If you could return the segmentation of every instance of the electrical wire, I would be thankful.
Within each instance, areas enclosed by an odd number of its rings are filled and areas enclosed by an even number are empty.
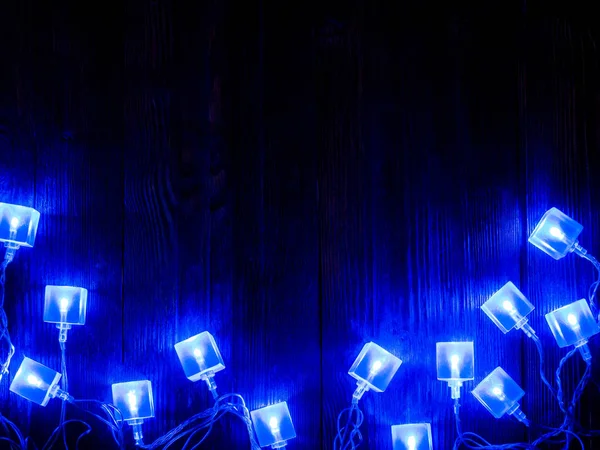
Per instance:
[[[216,423],[226,414],[231,414],[242,420],[246,426],[250,441],[251,450],[260,450],[260,447],[256,441],[248,408],[242,396],[238,394],[230,393],[217,398],[213,407],[191,417],[150,444],[141,447],[145,449],[155,449],[162,448],[166,450],[182,439],[187,438],[185,442],[181,448],[187,450],[196,449],[207,439]],[[200,433],[203,433],[200,438]]]
[[[4,309],[5,293],[6,269],[14,257],[14,249],[7,248],[4,259],[0,265],[0,348],[0,381],[2,376],[8,372],[8,368],[15,351],[15,347],[12,343],[8,329],[8,319]]]
[[[351,406],[341,411],[337,419],[337,431],[336,436],[334,439],[334,450],[353,450],[357,448],[361,445],[363,438],[360,429],[364,419],[364,416],[357,403],[353,402]],[[341,426],[345,414],[348,415],[345,426]]]

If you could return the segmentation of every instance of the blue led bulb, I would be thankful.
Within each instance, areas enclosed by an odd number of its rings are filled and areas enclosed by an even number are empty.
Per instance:
[[[273,449],[285,447],[288,440],[296,437],[296,434],[289,410],[286,402],[282,402],[251,411],[251,417],[260,447],[272,446]]]
[[[512,282],[508,282],[484,303],[481,308],[503,333],[508,333],[512,328],[521,329],[531,338],[536,332],[530,327],[526,316],[532,312],[534,307],[521,292]]]
[[[137,445],[143,445],[143,435],[141,426],[144,420],[150,418],[154,418],[154,405],[151,381],[146,380],[126,382],[112,384],[112,396],[114,406],[118,408],[122,415],[122,420],[126,421],[132,428],[135,441]]]
[[[193,381],[204,380],[207,384],[214,397],[217,398],[216,389],[216,384],[213,378],[216,372],[225,369],[224,362],[213,336],[209,332],[205,331],[197,335],[175,344],[175,349],[187,378]]]
[[[600,330],[585,299],[580,300],[555,310],[545,315],[548,324],[560,348],[572,345],[578,348],[584,360],[588,362],[591,358],[591,354],[587,345],[588,339],[599,332]]]
[[[73,325],[84,325],[86,317],[87,299],[88,292],[85,288],[65,286],[46,286],[45,293],[43,320],[48,323],[55,323],[60,332],[59,339],[60,342],[66,342],[67,336],[67,331]]]
[[[579,253],[583,250],[578,243],[578,237],[583,229],[583,226],[556,208],[554,207],[545,213],[534,229],[529,238],[529,242],[552,257],[557,260],[562,258],[571,252],[575,251]]]
[[[447,381],[450,388],[452,399],[456,399],[460,398],[460,389],[464,381],[474,380],[474,349],[473,342],[438,342],[436,345],[436,354],[437,376],[438,380]]]
[[[472,393],[479,401],[492,415],[498,419],[505,414],[511,415],[529,427],[529,423],[525,415],[520,408],[519,402],[525,393],[521,388],[501,367],[498,367],[493,371],[476,386]]]
[[[25,357],[14,377],[10,386],[10,391],[23,397],[32,402],[42,406],[46,406],[51,398],[59,398],[65,401],[73,401],[72,397],[67,393],[59,388],[58,384],[61,378],[61,374],[29,358]]]
[[[4,244],[7,248],[5,259],[11,262],[17,249],[21,247],[33,247],[39,222],[40,213],[33,208],[0,202],[0,242],[4,242]]]
[[[352,365],[348,373],[357,380],[357,387],[353,395],[353,403],[357,403],[364,393],[369,390],[377,392],[383,392],[387,387],[402,363],[400,359],[383,348],[373,342],[369,342],[364,346]]]
[[[413,424],[395,425],[391,427],[393,447],[393,450],[433,450],[432,442],[431,425],[428,423],[417,423]]]

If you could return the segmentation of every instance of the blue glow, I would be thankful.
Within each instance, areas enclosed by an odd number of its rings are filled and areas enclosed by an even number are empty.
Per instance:
[[[281,402],[257,410],[251,411],[251,417],[260,447],[272,446],[272,448],[279,448],[285,446],[287,441],[296,437],[296,434],[289,410],[286,402]]]
[[[387,387],[402,363],[402,361],[397,357],[373,342],[365,344],[349,370],[349,374],[354,378],[360,382],[364,382],[368,388],[376,392],[383,392]]]
[[[553,207],[545,213],[534,229],[529,238],[529,242],[552,257],[557,260],[562,258],[575,249],[579,235],[583,229],[583,226],[556,208]]]
[[[19,368],[14,376],[10,386],[10,391],[25,398],[34,403],[45,406],[53,396],[53,389],[58,386],[61,374],[29,358],[25,357]]]
[[[224,362],[213,336],[209,332],[205,331],[197,335],[175,344],[175,349],[187,378],[194,381],[211,377],[217,372],[225,369]]]
[[[113,404],[122,412],[124,421],[140,420],[154,417],[154,406],[151,381],[146,380],[118,383],[112,385],[112,392]]]
[[[526,316],[534,310],[534,307],[521,292],[512,282],[508,282],[485,302],[481,308],[486,314],[498,327],[504,334],[514,328],[521,328],[527,321]]]
[[[598,325],[594,319],[586,299],[582,299],[546,314],[546,320],[560,348],[573,345],[579,347],[587,343],[588,339],[600,331]]]
[[[428,423],[417,423],[415,424],[392,425],[391,430],[392,434],[393,450],[433,450],[432,443],[431,425]]]
[[[518,401],[526,394],[521,388],[501,367],[498,367],[493,371],[476,386],[472,393],[487,410],[495,417],[499,419],[506,413],[512,414],[518,406]]]
[[[62,323],[74,325],[84,325],[86,318],[87,298],[88,292],[85,288],[65,286],[46,286],[45,293],[43,321],[50,323]]]
[[[0,203],[0,242],[4,242],[9,245],[13,245],[17,247],[33,247],[39,222],[40,213],[32,208],[16,205],[4,203]]]
[[[437,374],[438,380],[449,381],[465,381],[474,379],[474,351],[473,342],[438,342],[436,345],[436,354]]]

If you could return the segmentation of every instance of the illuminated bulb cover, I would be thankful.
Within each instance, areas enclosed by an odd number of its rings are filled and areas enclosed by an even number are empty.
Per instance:
[[[296,437],[296,433],[292,421],[288,407],[286,402],[281,402],[257,410],[251,411],[251,416],[260,447],[272,446],[279,444]]]
[[[533,311],[534,307],[521,292],[512,282],[508,282],[482,305],[481,308],[486,314],[498,327],[504,333],[506,333],[516,326],[520,327],[527,321],[525,317]]]
[[[113,404],[120,410],[123,415],[123,420],[127,421],[150,418],[154,417],[154,406],[151,382],[147,380],[137,381],[112,384],[112,390]]]
[[[381,392],[385,391],[396,372],[402,363],[400,359],[373,342],[366,343],[352,365],[348,373],[360,382],[364,382],[372,390],[376,392]]]
[[[391,427],[392,434],[393,450],[432,450],[432,440],[431,427],[429,423],[417,423],[415,424],[395,425]]]
[[[495,417],[499,419],[505,414],[514,408],[525,393],[521,388],[501,367],[498,367],[493,371],[476,386],[472,393],[487,410]]]
[[[29,400],[42,406],[46,406],[51,397],[49,392],[60,382],[61,374],[29,358],[25,357],[13,379],[9,389],[13,392]]]
[[[438,342],[436,345],[436,352],[437,374],[438,380],[451,381],[462,381],[474,379],[474,351],[473,342]]]
[[[585,344],[590,337],[596,334],[600,331],[598,325],[594,319],[588,304],[584,298],[575,302],[555,310],[545,315],[548,324],[559,346],[562,347],[573,345],[577,347]]]
[[[215,373],[226,368],[224,362],[213,336],[209,332],[205,331],[197,335],[175,344],[175,349],[187,378],[194,382],[204,378],[208,375],[212,376]]]
[[[543,216],[529,237],[529,242],[552,257],[557,260],[562,258],[573,250],[579,235],[583,229],[583,226],[560,211],[556,208],[550,208]]]
[[[32,208],[16,205],[4,203],[0,203],[0,241],[25,247],[33,247],[37,231],[40,216],[39,212]]]
[[[45,292],[44,311],[43,321],[51,323],[64,323],[74,325],[84,325],[86,317],[87,299],[88,292],[85,288],[65,286],[46,286]]]

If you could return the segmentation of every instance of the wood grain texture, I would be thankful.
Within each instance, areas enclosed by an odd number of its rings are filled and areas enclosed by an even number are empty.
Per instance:
[[[147,442],[213,403],[205,385],[186,380],[172,345],[205,329],[215,336],[227,366],[216,378],[220,393],[239,392],[253,409],[278,401],[288,401],[298,436],[289,446],[296,449],[332,449],[337,414],[349,404],[355,384],[346,372],[363,345],[372,339],[403,359],[403,365],[385,393],[366,393],[362,400],[364,449],[390,449],[390,425],[423,421],[432,423],[435,449],[451,448],[455,433],[448,387],[435,377],[435,342],[447,340],[474,340],[477,376],[463,388],[462,413],[464,430],[479,432],[494,443],[528,439],[538,435],[509,420],[494,420],[468,392],[497,365],[504,367],[527,392],[521,406],[533,422],[558,425],[561,413],[539,378],[535,346],[518,330],[504,336],[480,310],[481,303],[511,279],[536,306],[529,320],[544,342],[550,375],[566,351],[557,348],[543,314],[584,296],[595,274],[589,264],[573,255],[556,262],[527,243],[528,234],[545,210],[555,205],[585,225],[580,242],[593,253],[600,254],[594,231],[599,227],[600,60],[596,44],[600,31],[586,8],[541,9],[532,5],[432,6],[432,2],[404,4],[360,1],[280,4],[258,1],[175,2],[171,0],[134,0],[90,14],[85,7],[26,0],[2,5],[0,27],[8,36],[0,45],[0,201],[36,206],[43,213],[35,249],[22,249],[9,267],[6,306],[17,353],[10,370],[14,373],[24,354],[58,369],[57,330],[41,320],[45,284],[75,284],[90,289],[88,323],[69,332],[68,361],[72,395],[110,400],[110,383],[150,378],[154,388],[156,418],[143,423]],[[0,385],[0,409],[40,445],[58,422],[58,401],[42,409],[8,392],[9,377]],[[247,435],[239,420],[225,418],[202,448],[248,448]],[[594,367],[594,382],[587,388],[579,411],[585,423],[598,428],[598,367]],[[578,356],[567,364],[563,379],[569,395],[584,369]],[[95,439],[106,438],[105,430],[95,423]],[[590,344],[595,359],[600,357],[593,339]]]

